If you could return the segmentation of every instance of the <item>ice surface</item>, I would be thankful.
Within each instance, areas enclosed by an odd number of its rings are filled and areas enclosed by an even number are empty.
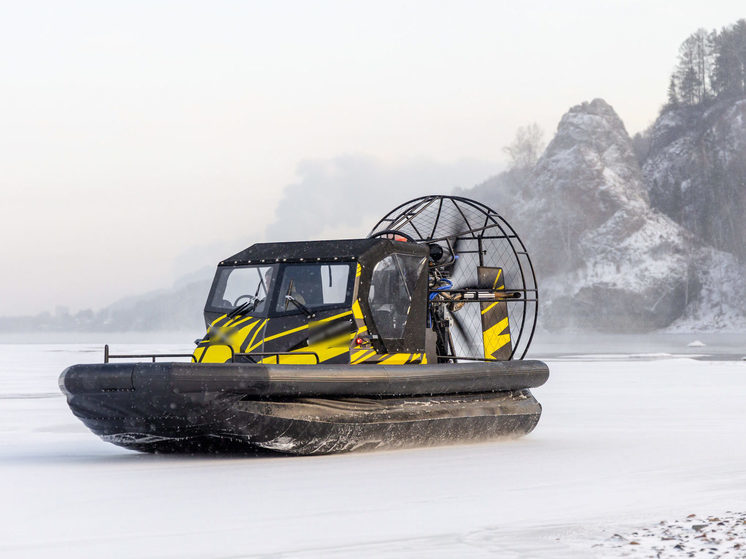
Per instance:
[[[683,518],[672,521],[662,521],[651,527],[645,527],[623,534],[615,534],[595,546],[603,549],[603,555],[609,557],[654,557],[658,559],[676,559],[682,557],[711,557],[721,559],[742,559],[746,554],[746,514],[728,511],[718,516],[698,516],[692,513]]]
[[[136,454],[100,441],[72,416],[57,388],[57,375],[68,364],[101,360],[101,345],[0,345],[0,557],[284,557],[590,557],[603,556],[593,545],[638,526],[695,513],[707,515],[746,509],[746,405],[746,361],[707,361],[664,355],[669,352],[646,348],[634,359],[593,357],[566,357],[550,360],[551,377],[547,385],[533,391],[545,409],[537,430],[526,438],[510,442],[307,458],[168,457]],[[188,351],[190,346],[115,346],[111,351]]]

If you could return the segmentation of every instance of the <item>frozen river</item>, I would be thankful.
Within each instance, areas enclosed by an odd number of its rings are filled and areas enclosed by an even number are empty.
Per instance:
[[[601,551],[592,545],[626,529],[692,513],[706,515],[746,509],[746,363],[729,352],[727,360],[698,360],[690,347],[681,353],[566,355],[549,351],[550,381],[534,392],[545,411],[535,433],[517,441],[413,450],[303,458],[183,457],[140,455],[102,442],[73,417],[57,387],[57,376],[67,364],[101,361],[101,344],[29,345],[0,345],[0,557],[360,557],[597,557]],[[119,345],[114,351],[190,351],[190,346]]]

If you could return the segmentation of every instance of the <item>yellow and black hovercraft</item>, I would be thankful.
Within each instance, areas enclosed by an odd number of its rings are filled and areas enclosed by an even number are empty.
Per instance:
[[[108,348],[104,364],[71,366],[61,374],[60,385],[74,414],[102,439],[124,447],[147,452],[182,452],[262,449],[294,454],[316,454],[376,448],[430,445],[521,436],[532,431],[539,419],[542,408],[529,391],[549,378],[546,364],[524,359],[536,325],[538,294],[532,263],[520,238],[502,217],[479,202],[457,197],[427,196],[405,203],[380,220],[367,239],[256,244],[219,263],[204,311],[208,329],[188,362],[156,362],[157,354],[148,362],[109,363]]]

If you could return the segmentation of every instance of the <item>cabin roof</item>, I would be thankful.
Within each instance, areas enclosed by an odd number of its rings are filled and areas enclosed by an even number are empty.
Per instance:
[[[263,263],[313,261],[319,260],[326,261],[346,261],[355,260],[365,253],[374,248],[390,245],[398,252],[417,254],[430,252],[425,246],[415,243],[395,241],[377,238],[371,239],[356,239],[262,243],[255,244],[223,260],[218,264],[224,266]]]

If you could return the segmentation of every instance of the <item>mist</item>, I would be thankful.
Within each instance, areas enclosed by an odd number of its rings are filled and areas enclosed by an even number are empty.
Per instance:
[[[71,309],[102,308],[117,299],[172,285],[177,279],[257,240],[362,235],[389,208],[414,196],[482,182],[506,165],[503,149],[518,127],[534,121],[550,135],[560,114],[580,100],[602,96],[614,105],[632,133],[648,126],[665,100],[666,81],[682,37],[699,27],[720,27],[742,16],[740,2],[711,2],[703,14],[700,2],[679,2],[673,14],[669,3],[575,1],[563,4],[540,2],[529,5],[470,2],[457,18],[448,4],[380,2],[366,7],[335,1],[303,4],[165,2],[114,4],[89,1],[6,3],[0,9],[0,96],[0,262],[0,316],[37,313],[63,306]]]
[[[359,155],[342,155],[329,160],[311,160],[301,163],[296,170],[299,180],[285,188],[276,209],[273,222],[267,227],[265,236],[268,241],[364,237],[388,211],[412,198],[427,194],[450,193],[458,187],[471,186],[496,173],[500,169],[495,163],[473,160],[465,160],[449,163],[430,161],[423,159],[386,163],[371,156]]]

